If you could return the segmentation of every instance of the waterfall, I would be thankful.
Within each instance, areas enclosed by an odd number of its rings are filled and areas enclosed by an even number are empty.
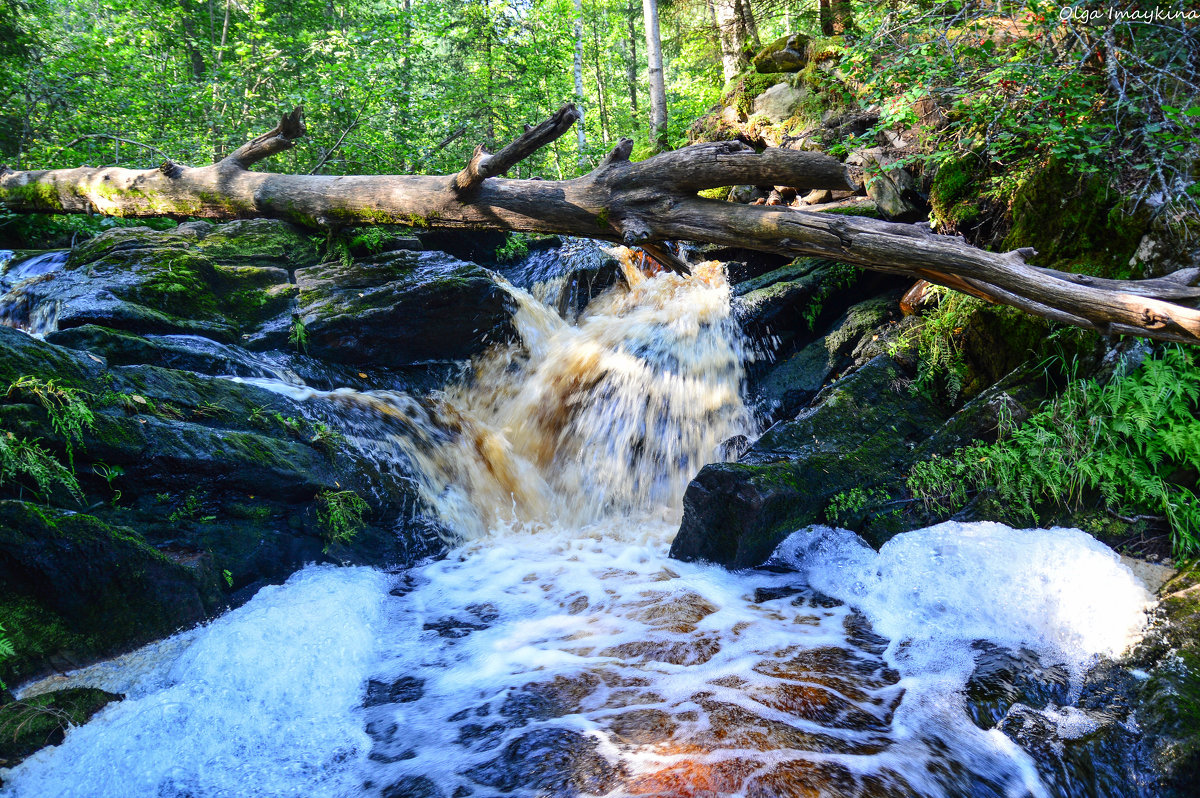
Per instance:
[[[1044,783],[1029,755],[996,729],[983,730],[968,717],[963,694],[982,640],[1062,670],[1064,696],[1078,694],[1083,674],[1097,656],[1117,654],[1140,630],[1150,596],[1113,553],[1077,530],[1015,530],[992,523],[949,523],[899,536],[875,553],[845,530],[798,529],[766,568],[739,573],[667,558],[688,479],[732,437],[755,432],[741,396],[746,345],[730,313],[730,290],[719,263],[697,267],[694,278],[643,274],[626,256],[622,281],[574,315],[513,285],[520,342],[497,347],[475,362],[468,378],[427,399],[386,391],[318,391],[274,380],[246,380],[303,399],[336,416],[356,447],[412,470],[425,502],[456,536],[449,556],[391,575],[367,569],[311,567],[203,628],[145,650],[122,668],[92,667],[66,680],[124,691],[129,696],[5,775],[5,796],[442,796],[860,796],[1057,795],[1060,786]],[[1053,705],[1040,710],[1066,740],[1091,728],[1076,713]]]

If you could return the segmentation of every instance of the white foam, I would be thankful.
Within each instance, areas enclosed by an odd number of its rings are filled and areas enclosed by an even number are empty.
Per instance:
[[[356,764],[370,742],[355,711],[362,697],[364,673],[372,667],[388,579],[371,569],[338,569],[320,565],[298,572],[283,586],[263,588],[249,603],[204,627],[176,658],[145,678],[151,688],[107,708],[84,726],[71,729],[62,745],[45,749],[5,774],[5,797],[22,798],[113,796],[319,796],[344,794],[355,782]]]
[[[992,522],[947,522],[892,538],[876,554],[850,532],[818,526],[795,533],[777,549],[776,557],[798,569],[814,587],[862,608],[877,631],[891,639],[891,651],[898,661],[910,660],[923,669],[955,666],[951,643],[986,639],[1007,647],[1028,647],[1038,652],[1046,663],[1066,663],[1077,676],[1097,656],[1117,656],[1140,635],[1153,597],[1113,551],[1085,533],[1076,529],[1020,530]]]

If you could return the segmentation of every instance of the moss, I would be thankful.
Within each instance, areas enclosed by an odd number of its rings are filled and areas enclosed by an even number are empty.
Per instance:
[[[25,206],[45,211],[56,211],[64,209],[58,191],[52,186],[44,183],[36,182],[22,185],[16,184],[0,187],[0,202],[17,206]]]
[[[65,656],[65,661],[85,661],[95,656],[101,648],[93,636],[73,630],[62,616],[40,603],[32,597],[9,592],[0,594],[0,619],[15,650],[15,656],[0,663],[0,679],[11,685],[32,677],[45,669],[46,663]]]
[[[937,171],[930,189],[929,200],[938,224],[950,230],[957,229],[958,225],[970,222],[978,218],[982,212],[979,196],[983,167],[979,158],[970,154],[943,164]]]
[[[772,74],[762,74],[751,71],[737,76],[726,83],[722,95],[722,105],[736,108],[743,115],[748,116],[752,109],[754,99],[771,87],[783,81],[780,75]]]
[[[1027,180],[1014,195],[1011,208],[1012,228],[1003,245],[1005,249],[1032,247],[1039,252],[1033,263],[1051,268],[1119,279],[1141,276],[1132,273],[1129,262],[1149,224],[1147,211],[1130,212],[1122,195],[1098,175],[1078,175],[1064,164],[1053,162]]]

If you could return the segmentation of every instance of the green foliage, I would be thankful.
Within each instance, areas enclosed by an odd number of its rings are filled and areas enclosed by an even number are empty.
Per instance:
[[[13,657],[16,655],[16,650],[14,645],[7,635],[7,630],[0,624],[0,662]],[[1,678],[0,681],[0,690],[4,690],[8,687]]]
[[[1176,555],[1181,558],[1200,555],[1200,501],[1195,492],[1200,466],[1200,366],[1195,349],[1168,347],[1132,374],[1116,376],[1105,385],[1097,381],[1073,381],[1059,397],[1049,401],[1028,421],[994,444],[976,443],[947,456],[920,463],[912,469],[908,487],[934,511],[953,511],[977,491],[989,491],[1016,515],[1036,523],[1044,507],[1076,509],[1091,501],[1121,516],[1146,515],[1161,517],[1170,526]]]
[[[55,485],[60,486],[78,499],[82,499],[82,491],[72,471],[57,460],[52,453],[40,446],[37,440],[18,439],[11,432],[0,430],[0,485],[16,480],[31,480],[34,492],[43,497],[47,496]]]
[[[205,523],[215,520],[216,516],[208,515],[201,515],[203,508],[203,502],[199,494],[195,491],[190,491],[183,500],[168,516],[168,522],[176,525],[187,522],[193,522]]]
[[[73,457],[75,445],[81,445],[84,432],[94,426],[94,414],[77,390],[57,385],[55,380],[42,380],[27,376],[23,376],[10,385],[5,395],[6,399],[20,394],[35,401],[45,410],[50,421],[52,429],[62,437],[67,455],[69,467],[73,470],[74,464]]]
[[[503,264],[514,263],[523,259],[529,254],[529,242],[532,238],[524,233],[514,232],[509,234],[503,245],[497,248],[495,252],[496,261]]]
[[[1120,174],[1120,181],[1136,201],[1158,194],[1157,201],[1180,202],[1195,211],[1196,164],[1200,155],[1200,99],[1194,90],[1200,70],[1187,54],[1195,50],[1200,32],[1181,16],[1154,26],[1127,19],[1104,22],[1104,39],[1096,37],[1096,24],[1078,17],[1063,19],[1059,7],[1035,0],[999,5],[944,0],[897,12],[894,3],[856,8],[861,35],[846,39],[839,66],[859,85],[858,102],[882,106],[880,122],[868,137],[893,128],[915,129],[923,142],[921,159],[933,166],[973,156],[982,164],[997,166],[982,173],[981,195],[1008,198],[1025,178],[1050,160],[1066,164],[1075,174]],[[1092,0],[1072,4],[1073,11],[1106,13],[1107,8]]]
[[[813,329],[826,301],[836,292],[850,288],[862,274],[862,270],[858,267],[842,262],[835,261],[831,263],[823,279],[803,310],[803,315],[805,322],[809,329]]]
[[[971,316],[985,304],[981,300],[941,287],[935,287],[930,290],[937,298],[937,305],[923,317],[923,323],[892,343],[889,352],[894,355],[901,349],[915,344],[918,356],[917,375],[912,387],[915,391],[930,394],[942,390],[952,402],[962,393],[967,375],[967,364],[962,355],[961,335]]]
[[[831,498],[825,512],[826,520],[833,525],[845,526],[851,523],[866,511],[879,507],[889,502],[891,498],[886,490],[879,488],[873,488],[865,489],[858,486],[847,491],[840,492]],[[898,515],[899,509],[891,511]]]
[[[373,254],[381,253],[387,244],[393,239],[394,235],[387,227],[363,227],[355,230],[349,241],[349,248],[354,249],[364,249]]]
[[[351,490],[327,491],[317,494],[317,514],[318,522],[323,529],[326,542],[325,550],[335,543],[345,544],[351,542],[365,526],[363,516],[369,509],[369,505],[355,492]]]
[[[345,436],[340,432],[321,422],[312,424],[312,435],[309,441],[317,447],[325,451],[328,455],[332,456],[347,446],[348,442]]]
[[[309,344],[308,331],[302,319],[299,315],[294,315],[289,333],[289,342],[298,352],[307,353]]]

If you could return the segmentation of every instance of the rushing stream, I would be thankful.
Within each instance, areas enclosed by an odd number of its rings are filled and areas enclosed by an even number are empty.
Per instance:
[[[515,289],[522,346],[504,347],[477,363],[473,377],[430,401],[392,392],[318,391],[274,380],[250,380],[333,414],[356,446],[380,460],[407,464],[427,503],[458,537],[449,555],[397,575],[361,568],[310,567],[206,626],[69,678],[128,696],[7,774],[4,796],[462,796],[525,795],[772,796],[1063,795],[1063,785],[1043,785],[1030,757],[998,730],[982,730],[968,718],[963,693],[982,639],[1059,665],[1074,690],[1094,657],[1118,653],[1138,634],[1150,596],[1112,552],[1077,530],[1014,530],[998,525],[949,523],[899,536],[875,553],[848,532],[823,528],[796,531],[764,569],[736,573],[667,558],[688,479],[734,435],[754,433],[741,393],[746,348],[730,315],[730,292],[719,266],[709,263],[690,280],[626,269],[627,283],[594,300],[576,320],[560,300]],[[1063,740],[1089,732],[1089,721],[1074,709],[1043,709]]]

